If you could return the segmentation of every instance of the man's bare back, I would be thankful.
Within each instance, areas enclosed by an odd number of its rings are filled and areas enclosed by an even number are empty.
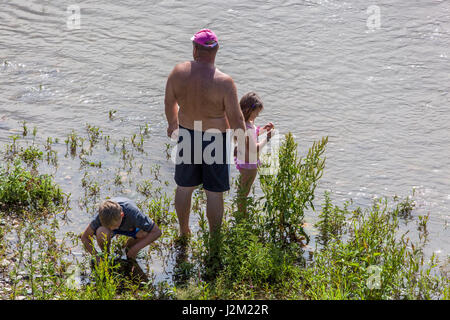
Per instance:
[[[174,92],[180,107],[179,112],[179,124],[185,128],[194,129],[194,121],[202,120],[202,129],[205,130],[212,128],[216,128],[223,132],[229,127],[225,114],[224,97],[226,93],[227,86],[226,81],[228,76],[209,64],[198,62],[186,62],[181,65],[174,78]]]
[[[235,117],[240,118],[236,87],[231,77],[217,69],[214,64],[194,61],[190,61],[176,65],[168,79],[166,91],[166,104],[175,100],[179,107],[178,114],[178,124],[189,129],[194,129],[194,121],[202,121],[202,131],[213,128],[217,129],[224,133],[230,127],[229,118],[233,128],[240,127],[240,122],[237,126],[235,123],[243,120]]]

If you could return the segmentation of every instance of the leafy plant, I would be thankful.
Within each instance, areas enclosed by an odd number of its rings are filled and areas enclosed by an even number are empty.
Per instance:
[[[346,203],[344,209],[342,209],[337,206],[333,206],[330,199],[330,192],[326,191],[324,195],[325,198],[323,207],[319,215],[319,221],[314,225],[319,229],[320,233],[318,240],[322,245],[326,246],[330,238],[339,238],[342,234],[344,230],[345,224],[345,216],[349,202]]]
[[[273,175],[264,175],[260,176],[261,188],[264,194],[264,211],[266,212],[265,225],[265,229],[268,230],[271,241],[285,243],[300,241],[303,237],[309,243],[309,237],[303,229],[305,211],[310,207],[314,209],[313,203],[315,190],[318,180],[321,178],[325,164],[325,159],[321,158],[328,140],[327,136],[318,142],[314,142],[307,155],[304,159],[298,157],[297,152],[297,146],[291,133],[288,133],[280,148],[278,156],[280,165],[277,173]]]
[[[304,296],[313,299],[424,299],[439,298],[441,293],[450,284],[447,278],[430,274],[435,268],[435,256],[431,257],[429,264],[424,262],[423,243],[413,243],[405,234],[398,236],[399,218],[402,214],[403,206],[399,204],[391,210],[386,199],[377,199],[371,208],[364,210],[358,208],[350,212],[347,207],[340,209],[335,206],[335,210],[347,218],[337,220],[340,224],[339,230],[344,230],[343,236],[333,236],[328,238],[328,244],[317,250],[314,254],[314,260],[309,267],[303,270],[301,288]],[[319,226],[323,227],[330,224],[324,220],[328,217],[322,214]],[[330,208],[330,199],[326,198],[325,208]],[[427,223],[423,220],[422,225]],[[349,227],[345,228],[346,223]]]
[[[58,185],[53,181],[52,177],[46,174],[41,174],[33,173],[23,168],[20,160],[16,160],[11,168],[4,168],[0,169],[0,202],[2,210],[6,210],[12,213],[20,213],[26,210],[35,213],[44,213],[49,211],[62,210],[65,208],[65,199],[64,194]]]

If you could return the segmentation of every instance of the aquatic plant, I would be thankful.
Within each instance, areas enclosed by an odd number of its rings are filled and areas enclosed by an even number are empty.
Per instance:
[[[61,189],[53,180],[51,176],[44,174],[37,174],[27,170],[22,165],[20,160],[16,160],[11,168],[0,168],[0,203],[1,209],[12,213],[19,214],[25,211],[42,214],[51,210],[63,210],[66,206],[66,199]]]
[[[70,147],[70,153],[73,158],[76,154],[76,153],[78,142],[78,137],[75,131],[73,129],[72,131],[68,136],[65,141],[66,145],[69,150]],[[67,154],[66,155],[67,157]]]
[[[57,167],[58,165],[57,151],[52,148],[52,144],[54,143],[56,144],[58,143],[58,139],[53,140],[52,137],[48,137],[46,143],[45,148],[46,154],[47,152],[46,160],[48,165],[53,165],[51,166]]]
[[[405,234],[399,235],[399,219],[402,214],[403,206],[399,204],[393,208],[389,208],[387,198],[375,200],[372,207],[364,210],[360,208],[350,211],[347,206],[342,209],[335,207],[334,211],[339,212],[339,220],[334,220],[340,224],[339,233],[329,234],[327,245],[317,249],[314,253],[314,261],[301,272],[301,278],[298,282],[300,292],[305,298],[316,299],[440,299],[442,293],[449,284],[448,278],[431,274],[432,270],[436,271],[436,258],[433,254],[428,263],[424,260],[423,247],[424,243],[413,243]],[[326,215],[322,214],[319,226],[326,225]],[[330,203],[328,197],[324,206],[324,210],[330,210]],[[328,232],[328,229],[322,227],[321,232]],[[345,220],[340,218],[345,215]]]
[[[345,225],[344,223],[346,218],[347,208],[352,202],[347,201],[345,204],[343,209],[337,206],[333,206],[331,202],[330,196],[330,192],[326,191],[324,194],[324,204],[320,213],[319,214],[319,221],[315,225],[320,232],[318,238],[319,243],[324,246],[326,246],[331,238],[335,237],[339,237],[343,232]]]
[[[89,142],[90,143],[88,152],[85,153],[90,154],[92,154],[92,150],[96,144],[100,141],[100,136],[102,132],[102,130],[98,127],[92,125],[88,123],[86,123],[86,129],[88,137],[87,138]]]
[[[273,175],[264,175],[260,176],[261,188],[264,193],[264,209],[266,215],[264,224],[271,241],[276,242],[288,243],[294,241],[300,241],[302,238],[309,242],[309,237],[305,232],[303,228],[303,221],[306,210],[310,207],[314,209],[313,203],[315,190],[318,181],[322,176],[325,163],[325,159],[321,158],[328,140],[327,136],[318,142],[314,142],[307,155],[304,159],[298,158],[297,151],[297,146],[291,133],[287,133],[278,153],[278,157],[280,165],[278,171]]]
[[[117,112],[117,110],[113,110],[115,109],[109,111],[109,119],[112,120],[113,120],[115,115]]]
[[[26,121],[22,121],[23,129],[23,135],[24,137],[27,136],[28,132],[28,129],[26,125]]]
[[[44,159],[43,158],[43,152],[35,146],[31,145],[25,149],[21,148],[17,155],[26,165],[35,169],[38,165],[40,160]]]
[[[415,202],[408,195],[406,198],[399,202],[398,207],[399,212],[399,216],[404,219],[410,219],[411,217],[412,210],[413,210],[415,206]],[[396,196],[394,196],[394,201],[398,201],[400,199]],[[414,195],[414,189],[412,195],[413,197]]]

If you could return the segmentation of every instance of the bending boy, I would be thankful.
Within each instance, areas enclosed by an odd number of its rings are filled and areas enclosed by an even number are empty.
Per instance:
[[[139,251],[154,241],[161,236],[161,232],[157,225],[147,216],[143,214],[135,204],[130,199],[122,197],[117,197],[109,200],[103,201],[100,205],[98,214],[87,227],[81,237],[83,243],[86,250],[91,254],[97,255],[97,251],[92,244],[91,238],[95,238],[98,244],[101,249],[105,248],[105,243],[109,251],[110,241],[116,234],[130,236],[126,244],[126,254],[128,259],[135,259]]]

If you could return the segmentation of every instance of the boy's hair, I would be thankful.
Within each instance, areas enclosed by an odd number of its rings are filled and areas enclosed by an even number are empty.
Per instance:
[[[249,118],[252,112],[257,109],[262,110],[263,108],[263,103],[260,97],[254,92],[249,92],[242,96],[242,97],[240,101],[240,106],[246,122]]]
[[[118,203],[111,200],[106,200],[101,203],[99,207],[99,218],[102,225],[103,226],[108,227],[112,225],[113,223],[118,221],[121,217],[122,208],[121,207]]]

